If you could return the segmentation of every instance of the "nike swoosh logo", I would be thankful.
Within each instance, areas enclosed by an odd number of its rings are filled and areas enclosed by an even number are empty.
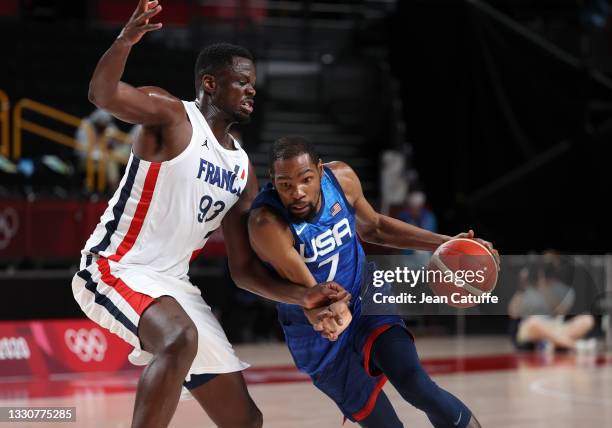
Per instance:
[[[460,411],[460,414],[456,422],[453,423],[455,424],[453,425],[458,426],[459,422],[460,423],[462,415],[462,411]]]
[[[296,227],[296,234],[299,235],[300,235],[300,234],[307,226],[308,225],[303,225],[301,229],[297,229]]]

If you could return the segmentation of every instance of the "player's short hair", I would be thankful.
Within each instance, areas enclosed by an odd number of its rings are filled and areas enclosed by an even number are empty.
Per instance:
[[[234,57],[241,57],[254,61],[254,57],[249,50],[241,46],[228,43],[215,43],[203,48],[200,52],[196,61],[195,68],[195,74],[196,90],[198,90],[201,84],[202,75],[208,74],[215,75],[222,67],[231,65]]]
[[[285,160],[294,158],[303,154],[308,154],[311,160],[315,165],[318,164],[321,159],[314,146],[309,140],[301,136],[295,135],[285,136],[280,138],[273,143],[269,156],[269,168],[271,172],[274,171],[274,163],[278,160]]]

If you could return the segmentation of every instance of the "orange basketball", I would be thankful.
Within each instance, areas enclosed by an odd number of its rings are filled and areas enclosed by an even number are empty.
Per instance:
[[[472,239],[458,238],[449,241],[439,246],[432,256],[429,263],[428,283],[435,295],[432,303],[444,303],[457,308],[467,308],[475,306],[481,303],[497,303],[497,296],[490,296],[496,285],[498,277],[498,268],[494,257],[484,245]]]

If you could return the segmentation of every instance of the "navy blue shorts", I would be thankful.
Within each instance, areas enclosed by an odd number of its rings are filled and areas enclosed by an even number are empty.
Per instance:
[[[370,355],[373,344],[378,336],[394,325],[406,326],[399,316],[361,316],[357,320],[353,319],[349,339],[341,343],[342,348],[324,370],[312,376],[314,385],[332,399],[346,417],[352,421],[358,421],[367,417],[373,409],[379,394],[387,379],[382,373],[370,366]]]
[[[377,337],[392,326],[399,325],[405,328],[403,320],[398,315],[361,315],[361,300],[356,292],[351,307],[353,318],[349,326],[340,336],[337,342],[331,342],[316,333],[303,315],[301,308],[294,309],[287,305],[279,307],[279,320],[285,334],[287,344],[297,367],[311,377],[315,386],[331,398],[347,418],[353,421],[358,421],[367,417],[373,409],[378,395],[387,379],[381,372],[376,372],[369,364],[372,347]],[[371,281],[372,273],[375,268],[374,264],[368,264],[366,278]],[[365,286],[366,290],[372,287]]]

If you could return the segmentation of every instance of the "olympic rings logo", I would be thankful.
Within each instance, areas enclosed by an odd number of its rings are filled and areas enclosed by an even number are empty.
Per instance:
[[[19,226],[19,218],[17,212],[11,207],[9,207],[0,212],[0,250],[7,248],[10,243],[11,239],[17,234]]]
[[[107,349],[107,340],[101,331],[96,328],[89,330],[83,328],[76,331],[73,329],[69,329],[65,331],[65,341],[67,346],[78,358],[84,362],[88,362],[92,360],[97,361],[103,361],[105,353]]]

